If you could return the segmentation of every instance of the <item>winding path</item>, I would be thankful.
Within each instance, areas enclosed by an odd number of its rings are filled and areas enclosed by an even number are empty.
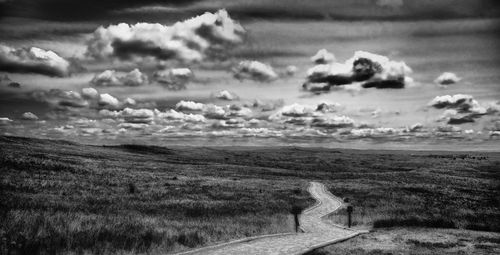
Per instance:
[[[303,212],[300,218],[300,224],[304,233],[282,234],[261,236],[248,238],[218,245],[194,250],[177,254],[189,255],[194,254],[217,255],[231,255],[235,254],[242,255],[262,255],[266,254],[271,255],[289,255],[302,254],[320,247],[348,239],[365,232],[352,230],[339,226],[326,223],[322,218],[342,207],[342,200],[334,196],[327,190],[323,184],[316,182],[311,182],[308,190],[313,197],[317,200],[317,203]]]

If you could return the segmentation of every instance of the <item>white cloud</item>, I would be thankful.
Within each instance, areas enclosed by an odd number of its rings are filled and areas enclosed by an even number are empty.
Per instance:
[[[101,73],[96,75],[90,82],[96,86],[140,86],[148,83],[148,79],[146,75],[141,72],[137,68],[125,74],[118,73],[114,70],[106,70]]]
[[[459,94],[451,95],[437,96],[428,104],[431,106],[438,109],[448,108],[449,109],[455,109],[459,112],[469,113],[482,114],[486,114],[486,109],[479,104],[471,95]]]
[[[264,82],[269,82],[274,80],[278,78],[278,76],[271,66],[258,61],[254,61],[244,60],[239,63],[233,70],[234,74],[234,77],[240,80],[249,79]]]
[[[99,27],[93,34],[87,46],[87,55],[97,58],[105,58],[112,56],[127,59],[137,57],[152,57],[164,60],[177,60],[189,62],[194,61],[201,61],[206,55],[208,51],[223,48],[228,45],[236,44],[242,42],[245,31],[238,23],[231,19],[225,10],[220,10],[215,13],[205,13],[199,16],[168,26],[160,24],[144,23],[139,23],[132,25],[123,23],[106,27]]]
[[[66,60],[58,55],[54,52],[41,49],[36,47],[26,48],[14,48],[1,44],[0,45],[0,71],[19,73],[34,73],[52,76],[68,76],[70,73],[70,68],[71,64]]]
[[[213,123],[212,126],[214,128],[243,128],[244,126],[244,120],[242,119],[229,119],[227,120],[220,120]]]
[[[38,116],[37,117],[34,113],[30,112],[26,112],[22,114],[22,118],[25,120],[37,120],[39,119]]]
[[[97,90],[89,87],[90,88],[83,88],[81,93],[84,98],[91,99],[97,99],[99,96],[99,94]]]
[[[354,56],[342,63],[338,62],[334,62],[327,64],[322,63],[310,68],[307,72],[307,82],[303,85],[304,89],[309,90],[313,87],[317,90],[328,91],[330,86],[334,86],[350,84],[360,82],[364,88],[400,88],[404,87],[406,83],[410,83],[414,80],[407,76],[413,71],[405,63],[391,60],[385,56],[379,55],[364,51],[355,51]],[[325,84],[318,88],[311,86],[311,83],[316,83]]]
[[[420,123],[417,123],[408,128],[408,132],[417,132],[423,129],[424,126]]]
[[[7,125],[11,123],[12,122],[13,122],[12,120],[6,117],[0,117],[0,125]]]
[[[229,114],[230,116],[245,117],[249,117],[252,115],[252,111],[250,108],[237,106],[238,105],[231,105],[228,110],[229,110]]]
[[[354,120],[346,116],[335,116],[331,117],[318,117],[314,118],[311,124],[311,126],[321,127],[328,128],[337,128],[352,127],[354,124]]]
[[[175,107],[176,109],[181,111],[185,110],[192,111],[201,111],[203,110],[205,106],[204,104],[191,101],[187,101],[181,100],[183,101],[178,102]]]
[[[302,117],[311,115],[315,110],[312,106],[307,105],[303,105],[295,103],[290,105],[285,106],[281,109],[279,113],[284,116],[295,117]]]
[[[121,129],[126,129],[139,130],[143,130],[149,127],[149,124],[145,123],[119,123],[117,127]]]
[[[334,103],[322,102],[317,105],[316,110],[317,111],[324,112],[322,113],[334,112],[338,111],[340,107],[340,104],[336,103]]]
[[[161,112],[155,109],[155,113],[158,118],[163,119],[172,120],[176,120],[184,122],[191,122],[195,123],[198,122],[202,122],[202,123],[206,121],[206,119],[203,115],[197,114],[186,114],[182,112],[178,112],[172,109],[169,110],[165,112]]]
[[[327,49],[320,49],[315,55],[311,57],[311,61],[316,64],[327,64],[335,61],[336,59],[334,55],[326,50]]]
[[[489,131],[489,136],[492,137],[500,137],[500,131]]]
[[[288,76],[293,76],[297,73],[298,69],[299,68],[293,65],[290,65],[285,68],[285,74]]]
[[[103,116],[105,118],[109,118],[114,119],[119,117],[120,115],[120,111],[112,111],[107,109],[103,109],[99,111],[99,115]]]
[[[454,73],[449,72],[445,72],[443,73],[435,79],[435,83],[442,85],[447,85],[456,83],[460,81],[462,79],[459,77]]]
[[[198,103],[191,101],[181,101],[176,104],[176,110],[183,111],[201,111],[206,118],[213,119],[224,119],[230,115],[231,113],[229,108],[227,113],[224,107],[223,107],[212,104],[206,104]]]
[[[208,104],[203,107],[203,113],[206,118],[213,119],[223,119],[227,117],[227,114],[223,107],[211,104]]]
[[[137,109],[125,108],[125,109],[121,111],[120,116],[126,121],[124,122],[133,123],[143,123],[148,124],[153,122],[154,120],[155,114],[152,110],[148,109]]]
[[[500,101],[498,101],[494,103],[491,103],[488,105],[486,110],[488,114],[490,114],[499,113],[500,111]]]
[[[123,102],[125,105],[132,106],[137,104],[136,100],[135,100],[131,98],[126,98]]]
[[[174,90],[178,90],[185,89],[186,85],[189,81],[194,76],[192,71],[188,68],[174,68],[172,69],[166,69],[155,72],[153,76],[155,81],[163,85],[169,89]]]
[[[367,128],[353,129],[349,131],[351,136],[358,137],[373,137],[390,135],[397,134],[403,131],[393,128],[381,127],[377,127],[379,128]]]
[[[226,90],[224,90],[217,92],[215,95],[216,98],[218,99],[230,101],[238,99],[238,96]]]
[[[98,103],[99,105],[100,106],[104,108],[111,108],[115,109],[120,107],[120,101],[116,98],[110,95],[111,94],[104,93],[106,94],[100,94]]]

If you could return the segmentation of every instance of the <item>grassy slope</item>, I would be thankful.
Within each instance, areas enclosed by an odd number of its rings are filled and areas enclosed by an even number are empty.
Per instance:
[[[500,231],[500,188],[500,153],[475,153],[370,151],[288,148],[196,148],[182,147],[170,148],[131,146],[107,147],[89,146],[53,141],[3,137],[0,141],[0,219],[1,235],[8,237],[2,243],[2,250],[13,242],[29,253],[36,251],[78,251],[87,250],[94,253],[127,251],[159,253],[178,250],[251,235],[292,231],[292,223],[288,212],[293,203],[305,207],[313,202],[304,189],[309,179],[325,182],[334,194],[349,197],[355,207],[354,219],[357,225],[381,227],[390,226],[425,226],[450,227]],[[344,221],[344,215],[334,216],[333,221]]]

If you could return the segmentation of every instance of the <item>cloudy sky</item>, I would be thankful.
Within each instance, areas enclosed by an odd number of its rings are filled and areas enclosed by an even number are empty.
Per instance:
[[[63,139],[96,144],[138,143],[162,145],[299,145],[355,148],[493,150],[500,149],[500,95],[499,8],[495,1],[481,0],[411,1],[407,0],[307,1],[290,0],[272,1],[137,1],[133,0],[85,1],[39,0],[3,0],[0,22],[0,134]]]

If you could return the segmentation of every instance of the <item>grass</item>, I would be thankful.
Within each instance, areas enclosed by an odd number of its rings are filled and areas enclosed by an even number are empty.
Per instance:
[[[132,145],[114,146],[89,146],[65,142],[12,137],[0,137],[0,244],[2,251],[10,249],[22,254],[86,253],[97,254],[147,253],[152,254],[168,253],[249,236],[294,231],[292,209],[296,207],[304,208],[314,203],[306,191],[308,181],[317,180],[326,184],[333,194],[349,198],[354,207],[354,222],[357,227],[419,226],[500,231],[500,190],[500,153],[467,153],[341,150],[308,148],[212,147],[161,147]],[[345,223],[345,214],[331,215],[331,220],[341,223]]]
[[[350,198],[355,208],[353,215],[353,225],[362,228],[378,228],[400,226],[446,228],[456,228],[500,232],[500,222],[498,218],[498,209],[500,205],[500,175],[498,158],[493,155],[486,155],[467,154],[422,155],[400,158],[393,156],[392,164],[384,171],[374,174],[378,170],[366,171],[365,175],[355,179],[345,179],[330,186],[331,193]],[[344,209],[329,218],[336,223],[346,224],[346,214]],[[375,161],[372,165],[376,168],[381,164]]]
[[[408,228],[390,228],[388,229],[377,229],[369,233],[348,240],[344,242],[329,246],[307,253],[307,255],[321,255],[352,254],[363,255],[368,254],[372,255],[393,254],[420,254],[425,255],[458,254],[498,254],[500,251],[500,233],[485,232],[451,229]]]

